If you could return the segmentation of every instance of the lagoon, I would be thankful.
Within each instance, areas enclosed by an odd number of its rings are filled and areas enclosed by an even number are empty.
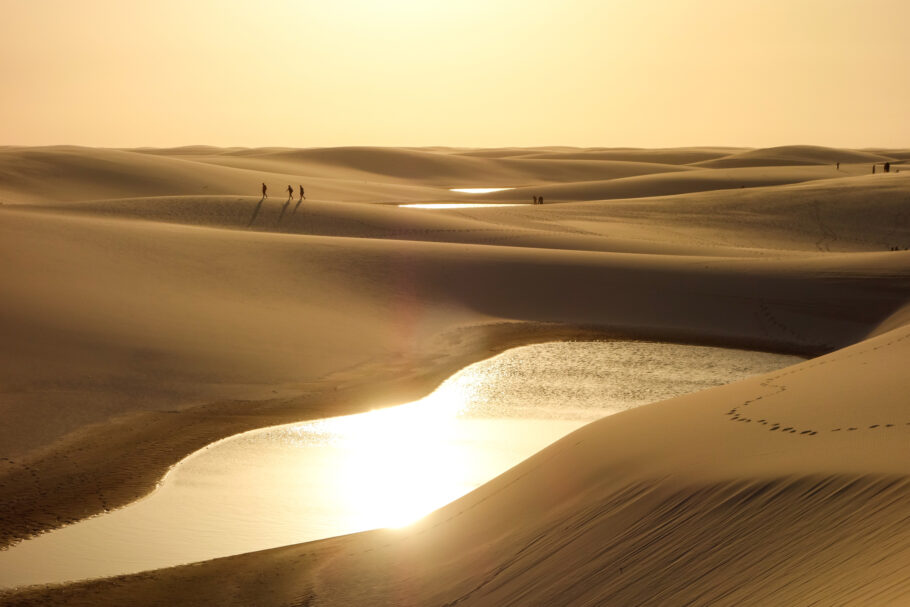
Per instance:
[[[125,507],[33,538],[0,552],[0,587],[60,582],[134,572],[384,527],[403,526],[467,493],[574,430],[594,420],[638,406],[727,383],[803,361],[799,357],[739,350],[647,342],[618,341],[614,342],[555,342],[515,348],[460,370],[426,398],[400,406],[360,414],[261,429],[226,438],[201,449],[174,466],[151,495]]]

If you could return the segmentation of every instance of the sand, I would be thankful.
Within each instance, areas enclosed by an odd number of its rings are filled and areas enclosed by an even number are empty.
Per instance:
[[[0,354],[0,545],[127,503],[150,491],[169,465],[210,441],[251,428],[396,404],[425,394],[457,368],[515,344],[580,337],[642,338],[765,349],[819,356],[790,369],[609,417],[581,429],[470,494],[405,529],[375,531],[115,579],[1,593],[1,604],[425,605],[904,604],[910,601],[910,450],[910,409],[905,371],[910,350],[910,171],[905,150],[846,150],[801,146],[757,150],[700,148],[658,150],[539,148],[472,150],[450,148],[224,149],[197,146],[178,149],[0,148],[0,325],[5,345]],[[544,195],[545,205],[428,211],[395,206],[415,202],[527,202]],[[481,196],[451,192],[449,187],[515,187]],[[286,203],[286,185],[305,185],[308,200]],[[893,173],[871,175],[872,162],[889,161]],[[261,181],[268,182],[271,198],[259,200]]]

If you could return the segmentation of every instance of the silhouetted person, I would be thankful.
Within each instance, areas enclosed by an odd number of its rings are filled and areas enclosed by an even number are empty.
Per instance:
[[[837,162],[836,165],[836,170],[838,170],[839,172],[840,162]]]
[[[291,185],[289,185],[288,184],[287,189],[289,196],[289,201],[293,196],[293,189]]]
[[[538,199],[538,204],[542,205],[543,203],[544,205],[544,198],[543,196],[539,196]]]
[[[872,166],[872,174],[875,174],[876,172],[876,166],[874,163]]]
[[[305,199],[305,194],[304,189],[302,185],[300,185],[299,188],[299,199],[301,200]]]
[[[890,171],[890,162],[886,162],[884,165],[884,171],[885,173],[889,173]]]
[[[262,186],[262,196],[263,198],[267,198],[268,197],[267,192],[267,186],[263,181]]]
[[[536,195],[534,195],[533,198],[533,204],[536,205],[538,204],[538,199]]]

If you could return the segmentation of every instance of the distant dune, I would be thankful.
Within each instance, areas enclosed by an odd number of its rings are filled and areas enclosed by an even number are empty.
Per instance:
[[[577,150],[558,152],[548,152],[533,154],[525,157],[532,158],[606,160],[616,160],[646,162],[680,165],[721,158],[742,151],[738,148],[678,148],[656,149],[618,148],[611,149]]]
[[[910,358],[910,171],[908,150],[851,150],[798,145],[756,150],[703,147],[655,150],[594,148],[230,148],[115,149],[0,147],[0,417],[0,547],[145,496],[173,463],[213,441],[251,428],[355,412],[415,399],[467,364],[514,345],[550,339],[642,338],[795,352],[815,357],[791,368],[601,419],[566,437],[487,484],[406,529],[373,531],[129,576],[50,587],[0,591],[1,605],[784,605],[897,605],[910,603],[910,412],[906,369]],[[412,202],[490,202],[507,206],[430,210],[398,207]],[[451,191],[451,187],[514,187],[479,196]],[[871,174],[872,163],[892,162],[893,172]]]
[[[836,149],[817,146],[782,146],[779,147],[745,151],[714,159],[697,162],[697,166],[716,168],[807,165],[831,165],[839,162],[843,164],[854,163],[867,163],[893,161],[896,157],[864,151]]]

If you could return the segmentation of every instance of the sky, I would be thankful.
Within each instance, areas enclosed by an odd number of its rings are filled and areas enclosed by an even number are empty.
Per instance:
[[[910,147],[910,0],[169,0],[0,0],[0,145],[176,146],[180,145],[325,147],[353,145],[485,147],[551,145],[623,147],[823,145],[854,147]]]

